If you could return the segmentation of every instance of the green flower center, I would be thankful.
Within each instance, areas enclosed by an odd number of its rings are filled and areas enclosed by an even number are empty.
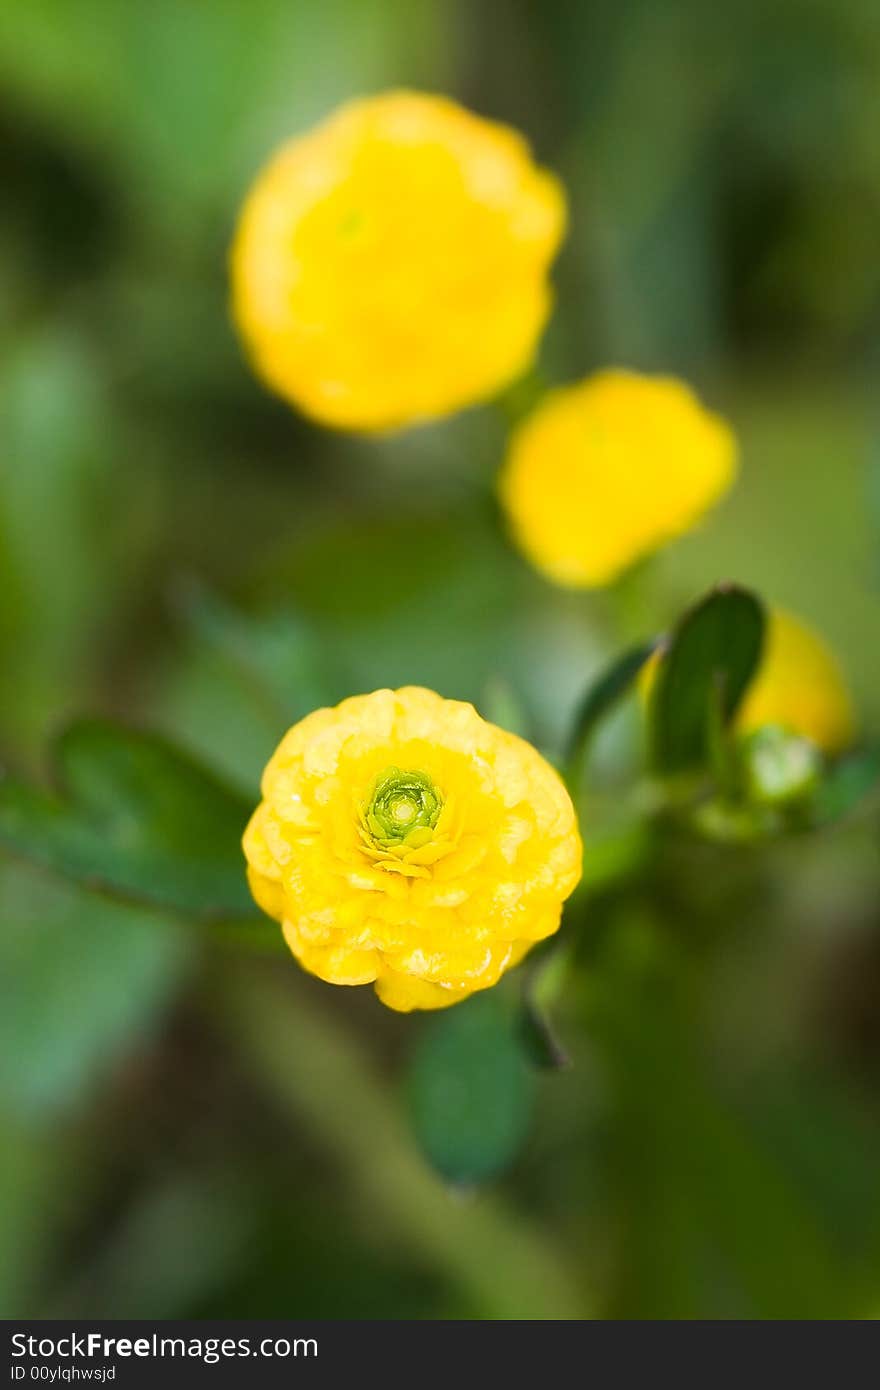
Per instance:
[[[440,793],[428,776],[417,770],[405,770],[392,766],[385,769],[376,780],[369,803],[364,812],[365,825],[374,843],[383,849],[391,849],[408,841],[418,832],[427,839],[437,823],[443,803]]]

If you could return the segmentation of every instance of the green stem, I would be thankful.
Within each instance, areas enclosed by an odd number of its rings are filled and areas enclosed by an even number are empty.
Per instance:
[[[654,628],[655,622],[651,600],[654,564],[650,557],[633,564],[613,585],[610,592],[618,637],[627,642],[644,641]]]
[[[312,1004],[307,989],[298,989],[295,973],[272,977],[249,968],[238,973],[223,997],[225,1017],[238,1049],[250,1059],[259,1078],[298,1133],[303,1125],[342,1168],[354,1208],[367,1215],[373,1228],[408,1246],[416,1256],[458,1284],[486,1319],[577,1319],[591,1316],[585,1293],[544,1231],[491,1195],[475,1194],[465,1200],[450,1191],[426,1166],[416,1151],[391,1087],[375,1070],[365,1050],[338,1018],[332,1020]]]

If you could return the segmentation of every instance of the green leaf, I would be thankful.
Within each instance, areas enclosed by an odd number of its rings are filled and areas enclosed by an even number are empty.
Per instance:
[[[407,1083],[409,1110],[416,1137],[431,1165],[446,1178],[460,1184],[475,1184],[497,1175],[514,1160],[526,1136],[531,1110],[532,1080],[516,1034],[514,1018],[501,996],[486,992],[448,1010],[428,1024],[413,1057]]]
[[[99,721],[83,721],[72,726],[56,743],[57,796],[9,778],[0,781],[0,846],[92,888],[205,918],[257,916],[246,885],[240,841],[250,807],[198,763],[156,735],[131,731]]]
[[[316,636],[302,618],[283,606],[258,614],[240,612],[198,584],[191,583],[181,592],[181,605],[188,624],[198,640],[217,653],[236,671],[274,725],[293,723],[314,709],[331,702],[335,691],[330,683],[324,654]]]
[[[28,1120],[71,1110],[132,1046],[154,1029],[186,975],[193,954],[194,938],[179,924],[143,908],[113,903],[23,866],[0,865],[0,916],[5,927],[0,935],[0,1106]]]
[[[523,1001],[519,1022],[519,1035],[527,1056],[532,1063],[541,1070],[553,1071],[568,1068],[571,1059],[564,1045],[558,1036],[549,1015],[538,1005],[526,996]]]
[[[880,746],[875,745],[844,756],[826,771],[813,797],[812,808],[813,819],[819,825],[837,820],[850,812],[872,791],[880,788]]]
[[[638,644],[610,663],[589,686],[582,700],[575,718],[566,758],[566,763],[574,768],[579,766],[591,739],[601,721],[629,691],[657,644],[653,640]]]
[[[649,732],[652,762],[657,771],[666,775],[689,770],[706,762],[710,756],[713,737],[713,701],[716,738],[718,723],[728,726],[760,662],[766,618],[764,607],[756,595],[736,585],[719,585],[686,613],[671,634],[652,686],[649,707]]]

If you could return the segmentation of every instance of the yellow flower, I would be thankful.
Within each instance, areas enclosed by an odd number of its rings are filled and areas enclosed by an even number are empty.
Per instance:
[[[515,430],[500,481],[500,496],[515,538],[529,560],[551,580],[573,588],[607,585],[632,563],[693,526],[705,510],[722,496],[735,478],[737,445],[726,422],[704,409],[686,385],[674,379],[642,376],[622,370],[605,370],[576,385],[551,391]]]
[[[776,725],[809,740],[827,753],[838,752],[853,740],[855,723],[851,701],[840,669],[833,653],[821,637],[803,622],[784,610],[774,609],[770,614],[761,666],[746,695],[737,717],[737,728],[745,733],[769,725]]]
[[[264,772],[261,801],[243,837],[250,886],[258,905],[281,922],[288,946],[304,968],[332,984],[374,984],[381,1001],[396,1010],[442,1008],[494,983],[538,941],[557,931],[563,902],[580,878],[581,848],[573,807],[560,778],[530,745],[484,721],[469,704],[444,699],[429,690],[411,687],[397,691],[381,690],[311,714],[288,731]]]
[[[479,118],[447,99],[403,90],[349,103],[316,128],[284,145],[259,175],[245,202],[232,252],[233,311],[258,373],[281,395],[324,424],[355,430],[382,430],[441,416],[492,396],[529,366],[552,303],[546,275],[565,228],[565,200],[559,181],[533,164],[527,144],[511,129]]]

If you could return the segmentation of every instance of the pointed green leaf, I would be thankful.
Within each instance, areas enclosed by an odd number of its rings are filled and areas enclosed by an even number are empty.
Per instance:
[[[0,781],[0,846],[89,887],[201,917],[239,917],[257,914],[246,885],[240,841],[251,808],[211,773],[162,738],[96,721],[83,721],[71,727],[56,743],[57,794],[48,793],[7,777]]]
[[[686,612],[670,636],[652,686],[649,703],[649,732],[652,763],[658,772],[668,775],[696,768],[709,760],[713,735],[717,738],[718,727],[728,725],[760,663],[766,618],[762,602],[748,590],[732,584],[720,585]]]
[[[658,645],[652,639],[632,648],[606,666],[589,686],[578,709],[569,743],[566,762],[573,766],[578,765],[598,725],[632,687],[644,665]]]
[[[538,1068],[549,1071],[562,1070],[570,1065],[570,1057],[557,1033],[547,1012],[526,996],[523,1003],[519,1019],[519,1036],[529,1060]]]
[[[550,1010],[564,988],[575,955],[575,938],[568,933],[544,950],[526,970],[521,1009],[518,1022],[520,1040],[533,1064],[544,1070],[559,1070],[570,1065],[570,1058],[551,1021]]]

